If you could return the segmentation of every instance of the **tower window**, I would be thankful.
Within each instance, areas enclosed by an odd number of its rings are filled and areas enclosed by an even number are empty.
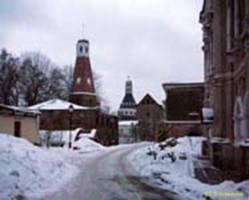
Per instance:
[[[89,49],[87,45],[85,48],[85,52],[88,53]]]
[[[84,52],[83,51],[83,47],[81,45],[79,48],[80,53]]]

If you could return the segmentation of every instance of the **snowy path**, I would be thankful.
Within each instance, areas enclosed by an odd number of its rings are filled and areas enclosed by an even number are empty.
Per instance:
[[[137,145],[130,145],[112,148],[106,151],[99,153],[93,155],[95,156],[90,156],[81,160],[75,160],[78,166],[80,166],[81,170],[80,176],[72,183],[64,187],[63,191],[57,193],[46,197],[45,199],[62,200],[66,200],[70,199],[77,200],[94,200],[98,199],[105,200],[134,200],[138,199],[151,200],[159,200],[161,199],[166,200],[177,199],[176,195],[170,192],[166,192],[165,190],[161,190],[148,185],[143,182],[144,181],[133,172],[126,159],[126,156],[131,152],[139,147],[146,145],[144,144],[139,144]]]

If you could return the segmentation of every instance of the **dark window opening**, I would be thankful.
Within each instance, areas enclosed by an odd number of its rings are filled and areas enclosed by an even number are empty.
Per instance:
[[[89,49],[87,45],[85,48],[85,52],[88,53]]]
[[[83,47],[81,45],[79,49],[80,53],[84,52],[83,51]]]
[[[150,113],[148,112],[147,111],[146,115],[149,119],[150,116]]]

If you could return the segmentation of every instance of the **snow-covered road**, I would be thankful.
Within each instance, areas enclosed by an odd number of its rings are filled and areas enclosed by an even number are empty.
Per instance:
[[[95,153],[93,157],[93,155],[82,158],[76,158],[71,162],[77,163],[81,170],[81,172],[77,179],[64,187],[62,191],[47,196],[45,199],[62,200],[66,200],[70,199],[75,200],[124,200],[149,199],[147,200],[159,199],[167,200],[174,199],[178,199],[174,193],[169,192],[155,188],[144,183],[145,180],[138,176],[131,168],[126,158],[128,154],[138,148],[147,145],[145,144],[137,144],[135,145],[128,145],[110,148],[107,151]]]

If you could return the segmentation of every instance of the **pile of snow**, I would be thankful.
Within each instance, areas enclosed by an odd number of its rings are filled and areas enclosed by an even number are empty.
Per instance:
[[[177,139],[170,139],[165,142],[158,144],[154,144],[148,147],[144,147],[137,150],[128,156],[128,160],[131,164],[134,170],[138,172],[142,176],[150,178],[155,183],[159,183],[163,189],[174,191],[184,197],[184,199],[191,199],[202,200],[206,199],[205,194],[210,196],[213,199],[226,199],[230,195],[231,199],[239,199],[237,195],[241,195],[242,193],[230,193],[233,192],[243,192],[244,196],[249,196],[249,181],[247,181],[237,184],[231,181],[226,181],[220,184],[215,185],[211,185],[200,182],[199,180],[195,178],[194,168],[201,164],[197,157],[201,154],[202,141],[206,139],[202,137],[184,137]],[[225,197],[224,195],[229,195]]]
[[[87,138],[92,139],[96,138],[96,134],[97,130],[96,129],[93,129],[89,132],[91,133],[80,133],[79,138]]]
[[[8,135],[0,134],[0,199],[6,199],[4,200],[13,199],[32,199],[36,197],[40,197],[51,192],[57,191],[60,186],[67,183],[70,179],[74,177],[77,172],[77,168],[66,163],[64,159],[60,156],[48,151],[35,146],[24,139],[18,138]]]
[[[73,143],[73,149],[78,150],[79,150],[79,153],[87,153],[92,152],[101,151],[106,149],[107,148],[102,145],[88,138],[82,138],[77,141]]]

